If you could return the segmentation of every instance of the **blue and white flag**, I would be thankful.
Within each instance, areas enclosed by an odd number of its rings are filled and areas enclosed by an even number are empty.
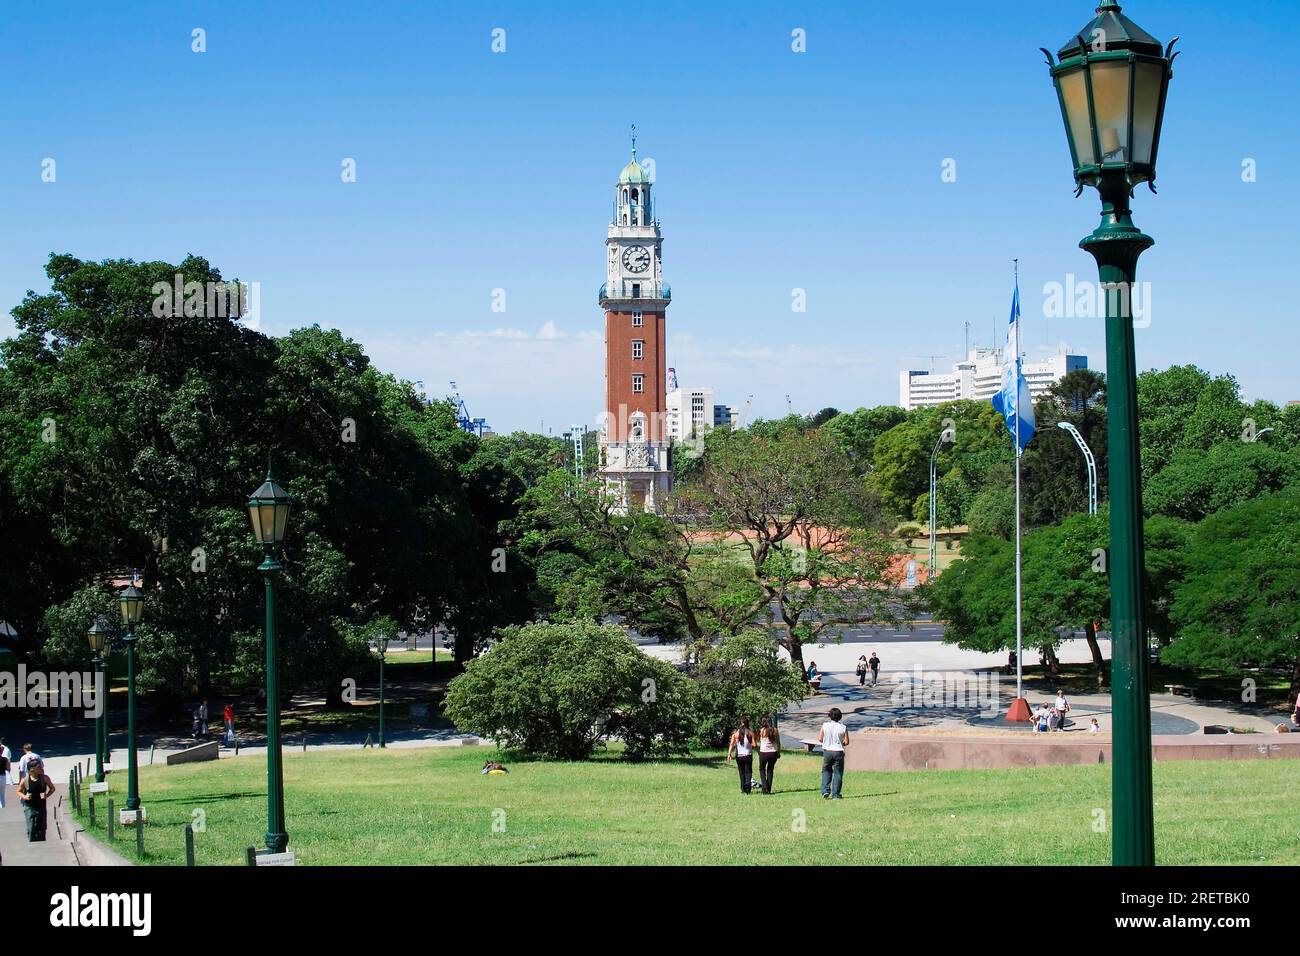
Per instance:
[[[1018,330],[1020,313],[1017,282],[1013,298],[1004,359],[1011,359],[1005,371],[1002,389],[990,399],[994,407],[1004,418],[1019,455],[1035,434],[1035,423],[1031,391],[1021,371]]]

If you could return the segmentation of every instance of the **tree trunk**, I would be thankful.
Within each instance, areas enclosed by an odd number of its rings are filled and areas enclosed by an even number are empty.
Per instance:
[[[1053,646],[1049,644],[1044,646],[1043,650],[1046,658],[1048,673],[1054,677],[1059,675],[1059,663]]]
[[[324,709],[328,711],[336,711],[345,709],[343,697],[343,680],[341,677],[327,682],[324,688],[324,694],[325,700]],[[286,703],[282,699],[282,706]]]
[[[1105,665],[1096,636],[1096,623],[1090,620],[1084,625],[1085,637],[1088,644],[1096,671],[1098,688],[1105,686]]]

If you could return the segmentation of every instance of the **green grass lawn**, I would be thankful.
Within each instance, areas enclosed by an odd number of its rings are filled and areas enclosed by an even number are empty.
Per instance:
[[[637,766],[607,757],[587,763],[516,762],[507,777],[480,776],[482,762],[497,753],[490,747],[286,753],[284,774],[290,846],[301,864],[990,864],[1049,866],[1109,863],[1110,836],[1094,829],[1094,807],[1109,813],[1109,766],[1027,768],[1010,770],[848,773],[841,802],[823,801],[818,793],[820,758],[787,752],[778,763],[774,796],[740,794],[734,769],[714,754]],[[1162,864],[1300,864],[1300,816],[1293,805],[1300,782],[1300,761],[1166,762],[1155,766],[1157,861]],[[197,808],[204,811],[206,831],[194,835],[198,864],[241,864],[245,846],[262,844],[266,824],[265,761],[244,757],[188,766],[142,768],[139,787],[151,821],[145,832],[147,864],[183,864],[183,828]],[[134,832],[118,829],[115,845],[128,857],[134,857]],[[117,772],[110,779],[120,806],[126,774]]]

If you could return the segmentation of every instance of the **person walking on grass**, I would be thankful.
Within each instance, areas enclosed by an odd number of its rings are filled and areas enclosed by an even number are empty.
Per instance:
[[[772,793],[775,762],[780,758],[780,747],[779,734],[769,718],[763,717],[758,735],[759,751],[759,776],[762,792],[767,795]]]
[[[29,842],[44,842],[46,838],[48,800],[54,795],[56,789],[52,781],[44,772],[42,760],[38,757],[28,762],[26,774],[18,785],[17,793],[23,805],[27,823],[27,834]]]
[[[860,655],[856,665],[856,673],[858,677],[860,687],[865,685],[866,676],[868,671],[868,665],[866,655]]]
[[[871,674],[871,686],[876,686],[878,682],[880,664],[881,662],[874,650],[868,662]]]
[[[824,799],[840,799],[844,766],[845,750],[849,743],[849,733],[847,727],[841,722],[842,712],[837,707],[832,707],[828,715],[829,719],[823,723],[819,731],[818,740],[823,750],[823,765],[821,779],[822,795]]]
[[[740,779],[741,793],[750,794],[752,790],[753,748],[755,738],[747,716],[741,716],[739,727],[731,735],[726,760],[730,762],[734,753]]]

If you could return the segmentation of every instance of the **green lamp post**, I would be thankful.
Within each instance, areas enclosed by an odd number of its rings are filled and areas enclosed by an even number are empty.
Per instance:
[[[385,734],[385,660],[390,638],[384,635],[377,638],[376,645],[379,656],[380,667],[379,682],[379,739],[378,746],[382,749],[386,749]]]
[[[93,654],[92,658],[98,679],[97,690],[97,701],[99,713],[96,718],[95,727],[95,782],[102,783],[105,778],[104,769],[107,733],[107,697],[98,700],[98,695],[106,691],[106,680],[105,661],[111,630],[104,620],[97,618],[89,629],[87,635]]]
[[[1112,783],[1112,861],[1114,865],[1154,865],[1148,658],[1145,618],[1143,528],[1131,292],[1139,255],[1154,243],[1131,222],[1130,201],[1134,188],[1145,181],[1153,192],[1159,139],[1177,37],[1165,47],[1125,16],[1116,0],[1102,0],[1094,17],[1060,49],[1056,62],[1044,48],[1058,97],[1072,155],[1077,196],[1086,185],[1097,188],[1102,202],[1101,224],[1079,244],[1096,259],[1106,303],[1106,332],[1110,522],[1110,578],[1112,633],[1113,762]]]
[[[125,809],[137,815],[136,823],[139,824],[140,804],[138,785],[136,690],[135,627],[140,621],[144,603],[143,594],[133,583],[119,593],[118,602],[126,632],[123,640],[126,647],[128,687],[128,793]]]
[[[255,539],[264,549],[264,559],[258,568],[264,576],[266,603],[266,671],[268,810],[267,851],[273,853],[282,853],[287,849],[288,837],[285,821],[279,703],[278,657],[275,630],[274,573],[283,569],[276,556],[285,535],[292,498],[273,478],[269,468],[267,478],[250,497],[247,506]]]

